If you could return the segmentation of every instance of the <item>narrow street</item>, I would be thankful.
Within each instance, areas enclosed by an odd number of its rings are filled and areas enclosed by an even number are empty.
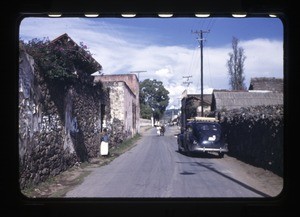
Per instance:
[[[179,153],[177,150],[177,143],[174,134],[179,130],[175,127],[168,127],[164,136],[157,136],[155,129],[153,128],[145,132],[142,139],[139,140],[137,145],[133,148],[117,158],[108,165],[97,168],[95,168],[91,174],[85,178],[84,182],[67,193],[65,197],[91,197],[102,198],[104,197],[117,198],[209,198],[238,197],[251,198],[277,196],[281,192],[282,185],[276,183],[273,190],[264,189],[263,183],[259,183],[255,178],[242,169],[235,160],[227,156],[221,159],[213,155],[204,155],[189,157]]]

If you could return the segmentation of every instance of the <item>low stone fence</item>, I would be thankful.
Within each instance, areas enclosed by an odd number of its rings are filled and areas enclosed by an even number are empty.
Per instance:
[[[284,125],[283,108],[282,104],[277,106],[261,106],[244,108],[237,110],[219,112],[218,117],[226,135],[229,148],[229,153],[227,154],[242,160],[247,163],[269,170],[281,176],[283,175],[283,152],[284,140],[283,136]]]
[[[148,126],[152,126],[152,121],[149,119],[144,119],[140,118],[140,125],[141,127]]]

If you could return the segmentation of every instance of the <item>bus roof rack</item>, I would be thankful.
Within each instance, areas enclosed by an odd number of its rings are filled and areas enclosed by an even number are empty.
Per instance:
[[[220,121],[215,118],[211,117],[194,117],[186,120],[191,121],[195,121],[210,122],[216,122]]]

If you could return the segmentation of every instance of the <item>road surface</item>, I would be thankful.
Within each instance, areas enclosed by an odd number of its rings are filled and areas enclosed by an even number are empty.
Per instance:
[[[67,193],[65,197],[122,198],[206,198],[243,197],[252,198],[270,196],[244,183],[243,178],[239,178],[238,170],[231,169],[230,164],[226,164],[226,158],[221,159],[213,155],[189,157],[178,152],[176,139],[173,135],[178,131],[177,127],[167,127],[165,136],[158,136],[154,128],[145,132],[137,145],[114,160],[110,164],[100,167],[94,169],[91,174],[84,179],[83,183],[79,185]]]

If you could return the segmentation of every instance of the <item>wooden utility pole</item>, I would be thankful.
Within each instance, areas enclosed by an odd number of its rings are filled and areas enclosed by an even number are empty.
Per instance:
[[[187,81],[182,83],[187,85],[188,88],[190,84],[194,82],[190,81],[189,82],[189,78],[193,77],[190,75],[188,76],[184,76],[182,77],[187,79]]]
[[[198,36],[198,38],[197,39],[200,45],[200,49],[201,53],[200,57],[201,59],[201,68],[200,66],[201,74],[201,105],[200,103],[201,109],[201,114],[202,118],[204,116],[203,111],[203,104],[204,106],[203,101],[203,39],[204,41],[203,37],[203,33],[207,33],[211,32],[209,30],[205,31],[203,30],[199,30],[201,31],[192,31],[193,34],[197,34]]]

